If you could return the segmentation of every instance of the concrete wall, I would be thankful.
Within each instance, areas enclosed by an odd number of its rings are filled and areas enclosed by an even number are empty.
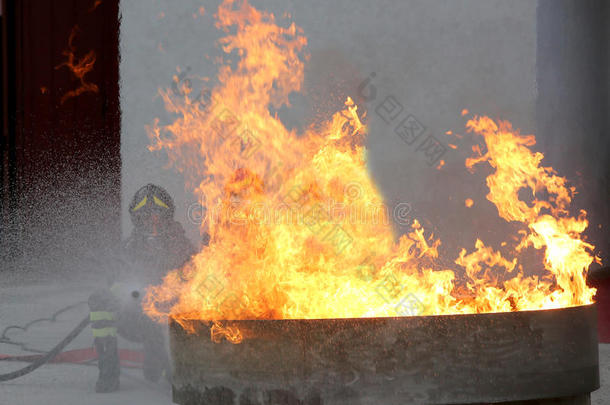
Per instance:
[[[608,103],[610,84],[610,73],[607,56],[610,40],[608,23],[610,16],[608,2],[603,0],[540,0],[537,19],[538,33],[537,78],[539,93],[537,108],[538,135],[540,150],[544,152],[548,162],[575,185],[579,193],[575,198],[574,205],[588,210],[591,223],[589,234],[608,264],[610,244],[607,227],[610,222],[610,141],[609,135],[610,113]]]
[[[321,111],[330,113],[349,94],[369,111],[370,168],[390,205],[405,201],[412,206],[412,215],[421,219],[447,241],[472,247],[476,225],[489,238],[494,239],[497,212],[485,199],[484,172],[471,177],[464,169],[464,158],[470,154],[468,141],[445,136],[445,130],[463,133],[465,119],[459,114],[464,107],[473,112],[509,120],[529,134],[536,131],[536,3],[532,1],[470,0],[455,1],[427,0],[387,0],[375,2],[360,0],[261,1],[253,0],[252,4],[281,16],[287,11],[306,34],[311,60],[307,65],[304,94],[294,96],[294,109],[281,111],[282,120],[290,127],[304,127]],[[205,15],[198,15],[201,1],[131,0],[122,2],[121,58],[123,193],[123,232],[131,228],[125,208],[134,191],[148,181],[166,186],[178,202],[177,218],[188,227],[189,236],[197,238],[197,227],[187,221],[186,208],[198,199],[185,191],[180,176],[165,167],[164,156],[150,153],[144,127],[158,117],[167,122],[168,117],[156,93],[158,88],[169,86],[176,67],[189,68],[192,75],[215,76],[216,69],[211,60],[221,52],[214,45],[220,34],[213,26],[213,17],[219,1],[203,1]],[[449,149],[442,158],[447,162],[441,171],[429,166],[424,154],[398,137],[394,132],[397,121],[387,125],[373,110],[388,96],[394,96],[404,107],[404,114],[412,114],[426,129],[424,136],[433,135],[445,145],[450,142],[463,147],[457,150]],[[364,101],[357,86],[373,72],[375,76],[371,83],[377,90],[376,99]],[[474,197],[477,211],[466,210],[463,200]]]

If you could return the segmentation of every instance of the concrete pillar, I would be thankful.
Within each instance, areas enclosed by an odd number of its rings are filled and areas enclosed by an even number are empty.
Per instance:
[[[579,193],[572,205],[588,210],[591,223],[588,235],[604,255],[607,265],[610,258],[610,243],[608,228],[610,224],[610,139],[609,134],[610,112],[608,104],[608,96],[610,88],[610,70],[607,57],[610,40],[608,27],[609,9],[608,2],[601,0],[539,0],[537,15],[537,58],[536,71],[538,94],[536,111],[539,149],[545,153],[548,163],[569,179],[576,187]]]

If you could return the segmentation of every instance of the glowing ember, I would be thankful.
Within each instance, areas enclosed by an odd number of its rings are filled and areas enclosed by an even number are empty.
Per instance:
[[[242,342],[243,338],[238,328],[232,327],[224,327],[221,323],[217,321],[213,321],[211,328],[211,338],[213,342],[219,343],[223,337],[233,344],[237,344]]]
[[[75,52],[76,50],[73,44],[74,38],[78,30],[78,26],[74,26],[69,37],[68,44],[68,49],[64,50],[62,54],[68,57],[66,61],[55,67],[55,69],[65,66],[69,69],[80,82],[80,87],[74,90],[69,91],[62,96],[61,101],[62,105],[67,99],[78,96],[83,93],[88,92],[98,93],[98,89],[97,85],[85,81],[85,75],[93,69],[96,59],[96,55],[93,50],[89,51],[86,55],[77,62],[75,62]]]
[[[96,10],[98,6],[100,6],[102,4],[102,0],[95,0],[92,6],[90,7],[89,12],[92,12]]]
[[[170,314],[187,328],[189,319],[214,320],[213,340],[223,337],[235,342],[242,341],[239,331],[223,328],[218,319],[301,319],[452,314],[543,309],[588,304],[596,291],[585,285],[585,271],[594,259],[592,246],[579,238],[587,225],[584,212],[572,218],[568,210],[574,191],[549,168],[541,166],[543,155],[528,148],[535,144],[534,136],[522,136],[507,123],[497,123],[486,117],[475,117],[467,122],[467,129],[481,138],[487,148],[473,147],[475,155],[465,161],[468,168],[488,163],[494,171],[487,179],[489,201],[495,204],[502,219],[522,225],[512,257],[505,257],[479,239],[470,252],[463,248],[451,269],[438,256],[439,241],[414,220],[411,231],[396,242],[381,197],[366,168],[366,153],[363,143],[367,130],[351,99],[324,124],[313,126],[302,134],[287,130],[271,110],[288,104],[288,95],[301,89],[304,65],[299,56],[307,42],[300,29],[293,24],[286,28],[276,25],[274,15],[256,10],[245,2],[236,8],[231,0],[224,2],[216,15],[218,29],[237,28],[220,41],[225,52],[240,55],[237,64],[221,64],[218,81],[206,104],[195,101],[187,87],[179,97],[168,89],[160,91],[168,110],[179,116],[172,124],[161,127],[157,121],[149,130],[154,150],[166,150],[172,165],[186,177],[188,186],[196,196],[205,195],[208,209],[204,223],[211,235],[209,247],[203,249],[185,267],[171,272],[161,285],[149,289],[144,306],[148,314],[161,320]],[[545,277],[525,276],[519,258],[527,246],[544,252]],[[518,199],[523,189],[530,189],[534,199],[530,204]],[[461,288],[456,287],[457,274],[465,274]]]

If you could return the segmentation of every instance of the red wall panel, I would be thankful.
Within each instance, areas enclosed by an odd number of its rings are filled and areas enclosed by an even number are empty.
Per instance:
[[[8,122],[4,135],[5,144],[4,153],[5,167],[14,167],[14,174],[4,171],[4,216],[3,225],[5,236],[10,232],[10,242],[5,250],[13,258],[41,257],[61,265],[70,257],[86,257],[101,247],[109,247],[118,241],[120,233],[120,117],[118,75],[119,69],[119,36],[118,0],[89,1],[77,0],[18,0],[4,6],[4,23],[9,22],[5,44],[8,49],[4,62],[5,69],[14,67],[14,78],[9,77],[4,90],[12,98],[5,118]],[[84,76],[84,80],[97,86],[97,92],[85,92],[62,102],[62,97],[81,86],[80,80],[70,68],[61,65],[69,57],[64,53],[70,49],[69,38],[73,31],[72,50],[76,62],[92,51],[96,54],[93,68]]]

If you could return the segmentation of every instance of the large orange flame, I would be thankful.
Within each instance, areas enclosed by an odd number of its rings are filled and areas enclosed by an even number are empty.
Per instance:
[[[226,53],[238,57],[237,64],[221,63],[217,86],[203,99],[190,93],[190,86],[179,96],[168,90],[160,90],[168,110],[178,116],[172,124],[161,126],[158,121],[148,129],[153,143],[150,149],[166,151],[172,165],[184,175],[188,186],[197,196],[204,195],[208,206],[205,224],[211,235],[210,245],[198,253],[187,265],[170,273],[161,285],[149,289],[144,305],[147,314],[162,320],[169,314],[177,320],[298,319],[427,315],[529,310],[590,304],[595,291],[585,285],[585,271],[594,259],[592,246],[579,238],[587,225],[584,211],[576,219],[567,212],[574,190],[566,187],[566,180],[541,164],[543,155],[528,149],[536,143],[533,136],[522,136],[507,123],[497,123],[486,117],[475,117],[466,123],[469,130],[482,137],[487,149],[466,160],[467,167],[488,163],[494,171],[486,180],[490,190],[487,199],[495,204],[503,220],[522,224],[517,245],[510,258],[477,240],[473,251],[462,250],[450,269],[439,258],[439,241],[414,220],[411,231],[396,242],[382,198],[367,170],[364,140],[367,130],[352,99],[348,99],[343,110],[300,134],[287,129],[272,111],[289,104],[288,95],[301,89],[304,68],[300,57],[307,40],[294,24],[285,28],[277,25],[273,14],[258,11],[245,2],[225,1],[217,11],[217,27],[229,33],[220,41]],[[519,255],[528,247],[544,251],[544,276],[525,276]],[[238,332],[214,323],[215,341],[222,335],[236,342],[242,340]],[[534,198],[530,204],[520,199],[522,188],[529,188]],[[465,274],[465,280],[457,280],[456,274]]]

